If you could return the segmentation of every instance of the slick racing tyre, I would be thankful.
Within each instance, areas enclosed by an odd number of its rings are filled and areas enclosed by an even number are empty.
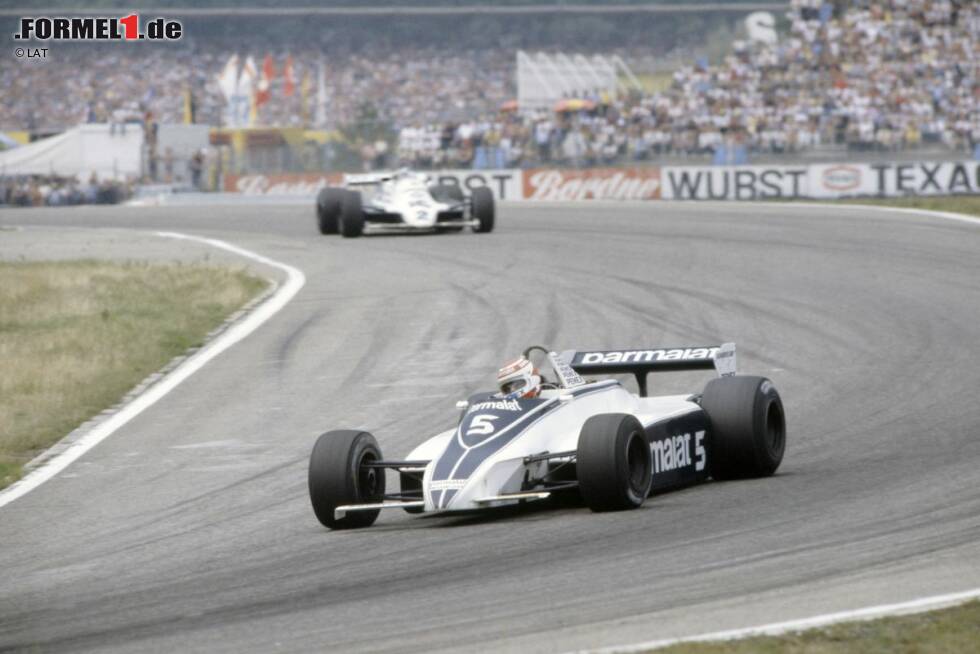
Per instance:
[[[734,376],[715,379],[706,384],[700,404],[708,417],[711,428],[710,472],[714,479],[727,479],[771,476],[780,465],[785,449],[785,418],[781,398],[770,380],[755,376]]]
[[[346,191],[339,188],[324,188],[318,194],[316,206],[316,211],[319,230],[321,234],[336,234],[339,230],[339,219],[342,201]]]
[[[308,484],[311,501],[316,516],[323,525],[332,529],[345,529],[367,527],[374,523],[380,510],[350,512],[339,517],[335,516],[335,510],[338,506],[382,502],[385,492],[385,475],[383,469],[365,467],[364,463],[382,460],[381,452],[375,438],[368,432],[349,430],[334,430],[322,434],[318,439],[311,453],[308,476]]]
[[[495,220],[495,205],[493,195],[490,189],[485,187],[478,187],[473,190],[471,195],[472,211],[472,216],[479,221],[479,225],[473,228],[473,231],[479,233],[487,233],[493,231]]]
[[[582,427],[578,441],[576,468],[580,494],[588,507],[594,511],[611,511],[637,508],[642,505],[650,491],[652,480],[652,459],[650,445],[644,429],[636,417],[626,414],[600,414],[589,418]]]
[[[357,191],[346,191],[342,199],[339,219],[339,228],[343,237],[356,237],[361,235],[363,231],[365,222],[363,210],[361,193]]]

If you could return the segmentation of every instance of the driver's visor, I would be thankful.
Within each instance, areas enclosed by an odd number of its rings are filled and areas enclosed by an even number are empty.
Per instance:
[[[526,381],[522,378],[515,379],[505,382],[501,386],[501,392],[505,394],[509,394],[513,392],[517,391],[521,389],[526,385]]]

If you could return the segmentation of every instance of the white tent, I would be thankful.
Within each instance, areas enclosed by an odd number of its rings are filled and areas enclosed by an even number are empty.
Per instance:
[[[115,125],[113,129],[107,124],[85,124],[68,130],[64,133],[12,149],[0,152],[0,175],[19,175],[30,174],[76,176],[86,179],[94,172],[101,178],[121,178],[141,175],[141,156],[143,140],[143,130],[140,124],[131,123],[126,125]]]

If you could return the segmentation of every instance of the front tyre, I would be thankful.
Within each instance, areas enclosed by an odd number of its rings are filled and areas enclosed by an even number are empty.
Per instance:
[[[311,453],[308,476],[308,484],[311,501],[316,516],[323,525],[332,529],[345,529],[367,527],[375,522],[380,510],[350,512],[339,518],[335,517],[335,508],[344,505],[382,502],[385,492],[385,477],[383,469],[365,467],[363,464],[383,459],[376,439],[368,432],[349,430],[334,430],[322,434],[318,439]]]
[[[587,506],[594,511],[611,511],[639,508],[649,494],[652,482],[652,459],[650,445],[644,429],[636,417],[626,414],[600,414],[589,418],[582,427],[578,441],[576,469],[580,493]]]
[[[706,385],[700,404],[708,417],[711,427],[711,453],[710,468],[712,477],[719,480],[770,476],[776,471],[782,460],[785,448],[785,418],[781,398],[770,380],[762,377],[741,375],[714,379]]]
[[[342,236],[348,238],[360,236],[363,232],[365,221],[364,217],[361,192],[357,191],[346,191],[343,197],[341,204],[340,219],[339,226]]]
[[[493,230],[495,222],[495,205],[493,195],[490,189],[486,187],[477,187],[471,192],[472,215],[480,224],[472,229],[477,233],[488,233]]]

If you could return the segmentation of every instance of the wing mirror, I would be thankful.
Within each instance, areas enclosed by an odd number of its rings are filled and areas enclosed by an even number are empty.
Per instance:
[[[455,403],[455,407],[458,409],[465,409],[469,406],[469,402],[466,400],[460,400]]]
[[[561,403],[566,403],[570,402],[574,399],[574,395],[568,393],[563,394],[559,394],[558,398]]]

